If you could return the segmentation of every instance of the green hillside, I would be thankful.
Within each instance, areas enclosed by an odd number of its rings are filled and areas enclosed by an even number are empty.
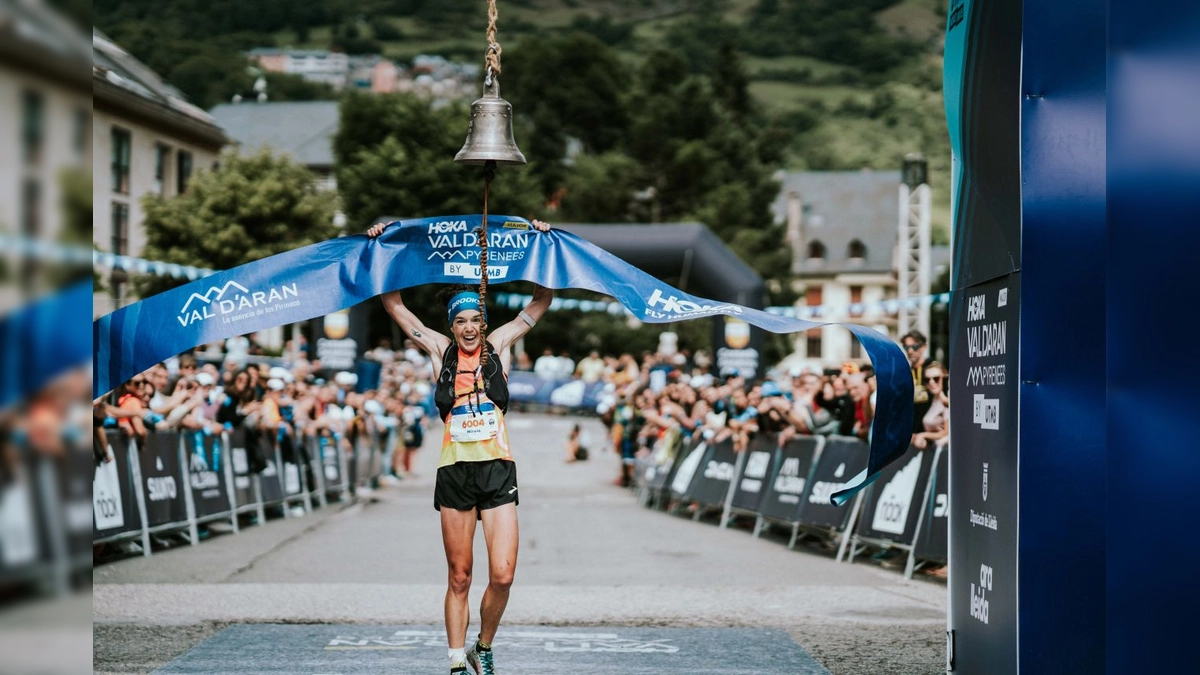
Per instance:
[[[507,57],[529,43],[578,31],[595,36],[632,69],[653,51],[667,46],[685,55],[690,72],[711,73],[722,67],[721,46],[733,48],[759,115],[791,132],[783,162],[792,170],[897,169],[905,152],[921,151],[929,158],[935,203],[935,240],[946,241],[949,213],[949,149],[942,112],[940,37],[946,0],[499,0],[498,36]],[[96,25],[169,79],[198,104],[209,107],[249,84],[240,52],[255,46],[337,49],[351,53],[381,53],[402,63],[419,54],[439,54],[458,61],[483,62],[486,5],[478,0],[328,0],[306,3],[264,0],[247,3],[226,0],[96,0],[94,7]],[[270,84],[275,99],[333,97],[332,91],[280,78]]]

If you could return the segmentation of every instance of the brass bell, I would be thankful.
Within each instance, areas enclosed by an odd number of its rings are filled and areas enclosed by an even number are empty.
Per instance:
[[[470,165],[482,165],[492,161],[497,165],[524,165],[527,160],[518,148],[513,137],[511,104],[499,96],[498,78],[493,76],[484,86],[483,96],[472,103],[470,123],[464,145],[454,158],[455,162]]]

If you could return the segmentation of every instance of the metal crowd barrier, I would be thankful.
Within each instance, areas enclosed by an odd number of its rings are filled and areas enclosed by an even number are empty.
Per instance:
[[[77,578],[92,566],[90,546],[86,536],[87,514],[91,509],[86,478],[92,453],[69,446],[59,457],[34,453],[27,445],[15,443],[5,447],[4,466],[0,468],[0,587],[33,585],[46,595],[61,595],[70,591],[73,577]]]
[[[852,562],[866,547],[897,549],[906,553],[905,578],[924,564],[946,562],[948,541],[948,442],[925,449],[910,448],[905,455],[888,466],[871,486],[859,493],[849,506],[832,506],[828,498],[854,476],[854,468],[866,464],[870,446],[857,438],[834,436],[801,436],[780,445],[776,434],[758,434],[743,452],[734,452],[731,439],[715,442],[696,436],[684,443],[666,436],[639,462],[636,475],[640,503],[659,509],[664,499],[676,506],[667,510],[675,512],[684,506],[694,506],[693,518],[697,520],[710,509],[721,509],[720,527],[726,527],[735,516],[754,516],[754,538],[773,524],[791,527],[790,549],[805,535],[831,535],[838,546],[836,560]]]
[[[109,462],[94,466],[91,497],[93,521],[92,544],[140,540],[144,556],[152,555],[151,535],[163,532],[186,532],[191,545],[198,545],[200,524],[228,520],[234,533],[239,532],[239,515],[253,514],[256,525],[266,522],[269,509],[279,509],[285,518],[292,517],[291,508],[300,507],[306,514],[331,502],[351,500],[359,487],[379,480],[382,438],[375,431],[359,437],[352,445],[337,437],[302,437],[293,439],[286,454],[279,439],[266,436],[255,439],[242,429],[216,435],[188,432],[161,432],[148,434],[141,448],[136,441],[121,433],[109,433]],[[260,453],[251,447],[256,439]]]

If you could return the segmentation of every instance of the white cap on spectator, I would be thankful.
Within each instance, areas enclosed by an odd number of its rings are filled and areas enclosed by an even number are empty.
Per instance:
[[[370,399],[363,402],[363,407],[364,411],[370,414],[375,415],[382,414],[385,410],[378,400]]]
[[[606,413],[610,410],[611,406],[606,402],[602,402],[597,405],[596,410],[597,413],[602,415]]]
[[[285,385],[282,379],[276,378],[272,378],[268,380],[267,385],[268,388],[273,391],[281,391]]]
[[[291,373],[286,369],[279,366],[270,368],[268,377],[281,380],[286,381],[291,377]]]
[[[352,386],[356,384],[358,379],[356,374],[345,371],[340,371],[335,376],[334,380],[338,385],[347,386]]]
[[[801,376],[803,372],[801,368],[797,366],[790,368],[789,374],[791,378],[796,378]]]
[[[407,382],[405,382],[400,385],[400,393],[405,396],[406,396],[412,392],[412,386]]]
[[[431,388],[429,384],[425,381],[421,381],[416,383],[415,388],[417,393],[422,396],[427,396],[431,393]]]
[[[215,381],[211,374],[204,372],[200,372],[195,377],[197,384],[204,386],[214,386]]]

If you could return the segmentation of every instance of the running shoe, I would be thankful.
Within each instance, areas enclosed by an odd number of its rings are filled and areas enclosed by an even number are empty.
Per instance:
[[[479,644],[478,639],[467,652],[467,662],[474,670],[477,675],[495,675],[493,659],[493,653],[491,649],[480,650],[478,647]]]
[[[468,675],[468,671],[469,672],[465,663],[457,663],[452,665],[451,670],[451,675]]]

